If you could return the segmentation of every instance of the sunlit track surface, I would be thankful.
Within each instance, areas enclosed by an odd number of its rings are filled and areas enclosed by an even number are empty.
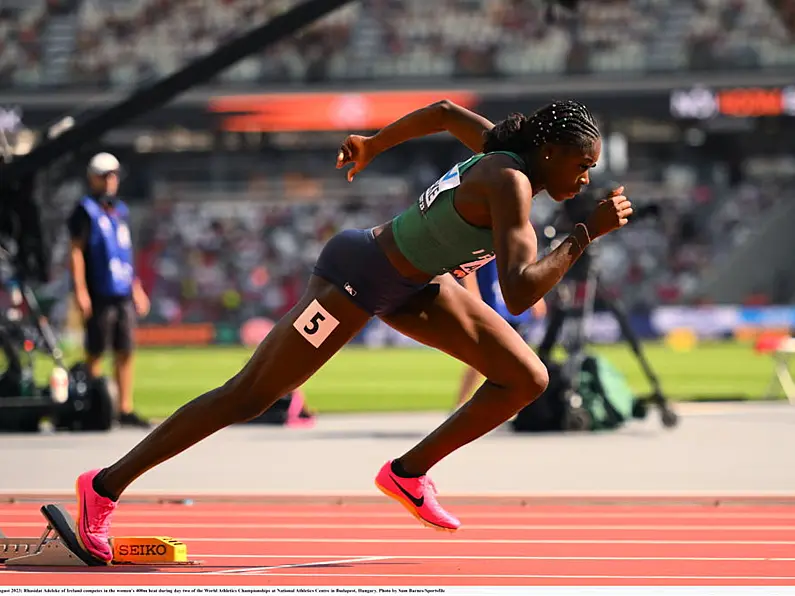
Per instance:
[[[634,499],[597,499],[525,500],[479,497],[452,500],[448,505],[464,524],[456,534],[437,533],[419,525],[396,504],[375,499],[306,499],[286,497],[259,502],[203,499],[193,504],[128,502],[119,507],[112,530],[115,535],[168,535],[187,543],[190,558],[201,561],[201,565],[170,567],[117,566],[108,568],[0,568],[1,586],[48,585],[117,586],[132,585],[305,585],[343,586],[568,585],[795,585],[795,503],[783,498],[705,499],[642,498]],[[0,528],[9,537],[39,536],[45,525],[38,511],[40,500],[0,504]],[[66,506],[74,514],[73,502]]]

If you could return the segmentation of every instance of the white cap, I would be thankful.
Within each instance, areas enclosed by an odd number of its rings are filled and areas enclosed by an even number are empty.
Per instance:
[[[91,160],[88,167],[88,173],[90,174],[102,176],[112,172],[118,172],[120,169],[120,164],[117,158],[109,153],[103,152],[94,156]]]

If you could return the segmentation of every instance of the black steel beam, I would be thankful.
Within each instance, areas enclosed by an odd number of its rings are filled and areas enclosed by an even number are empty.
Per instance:
[[[184,91],[209,80],[230,66],[258,51],[292,35],[304,27],[354,0],[308,0],[223,46],[170,75],[136,91],[118,103],[76,125],[60,135],[37,146],[29,153],[0,168],[3,183],[9,184],[38,169],[46,167],[57,159],[100,137],[104,134],[129,122],[137,117],[162,106]]]

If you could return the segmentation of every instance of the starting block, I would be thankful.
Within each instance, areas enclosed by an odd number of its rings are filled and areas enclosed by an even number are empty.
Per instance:
[[[0,531],[0,562],[8,566],[106,566],[105,562],[97,560],[81,548],[76,536],[74,520],[65,508],[59,505],[50,504],[42,506],[40,510],[48,524],[44,532],[39,538],[24,538],[18,539],[6,537]],[[111,565],[145,565],[156,566],[197,564],[198,562],[188,560],[187,547],[184,543],[169,537],[134,537],[114,537],[110,539],[114,555]]]

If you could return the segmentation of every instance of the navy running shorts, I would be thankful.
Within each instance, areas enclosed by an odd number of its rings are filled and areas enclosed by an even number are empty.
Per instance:
[[[429,284],[408,281],[393,266],[377,242],[372,229],[349,229],[338,233],[327,242],[316,262],[313,273],[337,287],[359,306],[373,316],[389,315],[401,306],[412,296]]]

